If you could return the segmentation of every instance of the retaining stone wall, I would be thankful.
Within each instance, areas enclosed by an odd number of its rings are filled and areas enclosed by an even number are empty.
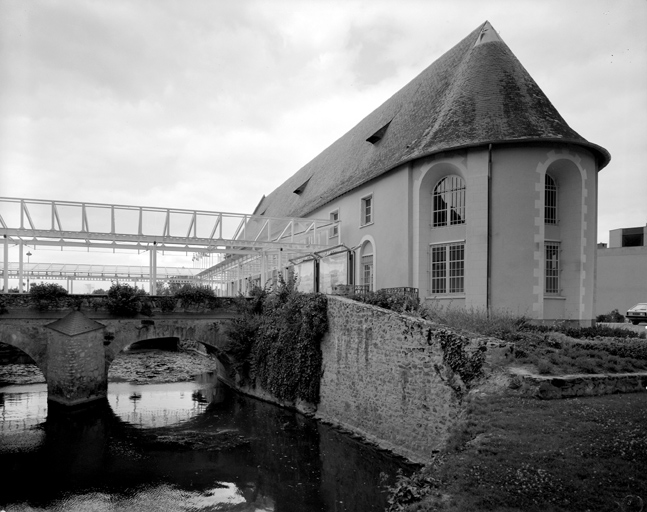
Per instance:
[[[443,362],[443,352],[439,341],[433,336],[441,327],[433,323],[331,295],[328,299],[329,333],[322,344],[323,374],[321,381],[321,398],[315,417],[360,434],[368,440],[417,462],[428,461],[432,454],[443,447],[456,423],[461,419],[464,410],[460,394],[465,391],[463,383]],[[472,346],[487,345],[486,339],[472,339]]]
[[[555,399],[585,396],[594,396],[618,393],[645,392],[647,388],[647,372],[626,374],[582,375],[551,376],[531,375],[513,375],[510,387],[522,395],[546,399]]]

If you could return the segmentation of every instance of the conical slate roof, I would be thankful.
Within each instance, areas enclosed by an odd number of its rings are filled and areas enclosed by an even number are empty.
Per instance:
[[[65,316],[65,317],[45,326],[68,336],[74,336],[101,329],[105,327],[105,325],[90,319],[86,315],[79,311],[74,311]]]
[[[304,216],[337,197],[378,176],[408,161],[443,151],[489,144],[552,141],[577,144],[586,147],[596,155],[600,169],[608,164],[611,155],[603,148],[591,143],[572,130],[489,23],[485,23],[447,52],[399,91],[260,202],[254,213],[270,216]]]

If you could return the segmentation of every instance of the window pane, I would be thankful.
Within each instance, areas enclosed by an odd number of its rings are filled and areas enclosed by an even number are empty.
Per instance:
[[[372,222],[372,196],[362,199],[362,225],[368,224]]]
[[[329,231],[329,237],[334,237],[338,235],[339,227],[340,226],[333,226]],[[338,221],[339,219],[339,210],[330,213],[330,220],[334,222]]]
[[[447,290],[446,285],[446,249],[445,245],[440,247],[432,247],[431,276],[431,290],[433,294],[446,293]]]
[[[432,294],[457,293],[464,293],[464,258],[465,248],[464,244],[453,244],[451,245],[439,245],[431,247],[431,252],[430,271],[431,281],[430,286]]]
[[[449,293],[462,293],[464,290],[464,245],[453,245],[449,247]]]
[[[367,285],[369,290],[372,291],[373,285],[373,255],[372,254],[368,255],[361,255],[361,273],[362,285]]]
[[[460,224],[465,223],[465,184],[462,178],[458,176],[449,176],[444,178],[438,183],[434,189],[432,202],[433,206],[432,219],[432,226],[435,227]]]
[[[558,294],[560,290],[559,289],[559,244],[551,243],[545,245],[545,294]]]
[[[547,173],[545,179],[545,224],[557,224],[557,188],[555,182]]]

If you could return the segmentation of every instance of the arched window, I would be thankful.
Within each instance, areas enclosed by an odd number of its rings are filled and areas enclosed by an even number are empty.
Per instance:
[[[557,224],[557,187],[554,179],[549,174],[545,174],[545,201],[544,205],[545,213],[545,224]]]
[[[432,226],[437,227],[461,224],[465,224],[465,181],[460,177],[455,175],[451,175],[443,178],[437,183],[432,193],[433,201]]]
[[[372,243],[367,241],[362,247],[361,251],[360,268],[360,277],[361,285],[366,286],[368,291],[373,291],[374,267],[374,255]]]

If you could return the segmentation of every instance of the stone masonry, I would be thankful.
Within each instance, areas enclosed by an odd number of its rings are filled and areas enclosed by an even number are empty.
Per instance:
[[[433,333],[441,327],[430,322],[359,303],[340,297],[328,297],[329,332],[322,345],[323,361],[323,375],[321,381],[321,398],[316,415],[319,419],[330,422],[357,433],[369,440],[415,461],[425,461],[445,444],[452,430],[463,414],[460,392],[464,387],[460,379],[443,363],[443,350]]]

